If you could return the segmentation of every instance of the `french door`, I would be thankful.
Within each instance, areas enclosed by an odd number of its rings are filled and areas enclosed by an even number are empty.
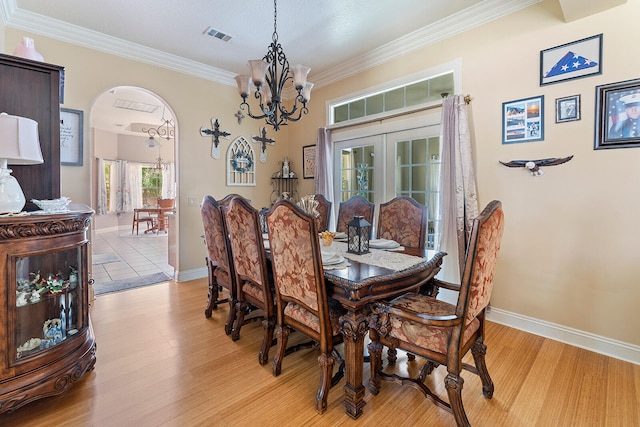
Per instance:
[[[429,249],[436,248],[439,243],[437,239],[441,221],[440,204],[440,134],[439,115],[431,115],[429,120],[420,119],[420,124],[416,125],[416,119],[400,121],[393,124],[372,126],[365,129],[337,132],[331,133],[334,144],[334,217],[336,217],[339,203],[359,194],[378,206],[397,196],[410,196],[428,208],[427,243]]]

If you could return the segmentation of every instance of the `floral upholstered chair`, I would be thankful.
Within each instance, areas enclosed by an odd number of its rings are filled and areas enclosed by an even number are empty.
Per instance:
[[[456,306],[426,295],[415,293],[405,294],[387,303],[374,303],[370,320],[370,340],[369,348],[371,373],[369,388],[374,395],[379,392],[381,380],[402,381],[419,389],[437,405],[453,413],[458,426],[469,426],[462,400],[463,379],[460,374],[463,368],[480,376],[484,397],[492,398],[494,387],[485,363],[485,311],[491,296],[497,256],[500,249],[504,225],[504,216],[501,203],[493,200],[474,221],[466,254],[463,276],[460,285],[434,279],[434,285],[459,292]],[[382,351],[383,345],[408,351],[427,360],[417,378],[406,378],[382,371]],[[450,402],[445,401],[431,391],[425,383],[425,378],[439,365],[445,366],[447,371],[444,383]],[[463,362],[463,358],[470,349],[473,356],[475,367]]]
[[[399,196],[386,203],[380,205],[380,208],[377,233],[376,238],[393,240],[397,242],[402,246],[424,250],[426,239],[427,208],[410,197]]]
[[[268,229],[271,248],[271,256],[276,293],[277,312],[276,336],[278,341],[272,369],[274,376],[279,376],[290,332],[296,330],[306,335],[316,342],[321,353],[318,359],[321,369],[321,378],[316,397],[316,412],[323,413],[326,409],[329,388],[342,377],[344,361],[334,347],[342,341],[338,317],[344,313],[341,306],[327,296],[321,258],[318,234],[313,218],[287,200],[276,202],[267,216]],[[336,359],[340,360],[340,370],[332,379],[333,369]]]
[[[339,204],[338,219],[337,217],[336,231],[346,233],[348,233],[348,229],[347,224],[356,216],[361,216],[373,226],[375,205],[363,197],[358,195],[357,195]]]
[[[227,208],[225,217],[229,233],[232,250],[237,289],[236,316],[231,336],[233,340],[239,339],[241,328],[245,320],[245,314],[256,308],[263,310],[261,316],[264,332],[262,345],[258,357],[259,363],[263,365],[267,363],[275,326],[275,309],[272,291],[273,279],[267,267],[267,262],[258,212],[243,197],[236,197],[231,200]]]
[[[212,196],[204,196],[201,206],[201,214],[204,231],[204,238],[207,250],[206,261],[209,273],[209,286],[208,303],[204,313],[208,319],[220,303],[229,302],[230,308],[228,317],[225,326],[225,333],[230,336],[235,317],[236,287],[228,235],[222,208]],[[229,292],[229,298],[225,300],[220,300],[218,295],[222,286]]]
[[[318,203],[316,209],[319,214],[319,216],[315,218],[317,231],[320,232],[328,230],[330,222],[332,202],[328,201],[322,194],[315,194],[314,197]]]

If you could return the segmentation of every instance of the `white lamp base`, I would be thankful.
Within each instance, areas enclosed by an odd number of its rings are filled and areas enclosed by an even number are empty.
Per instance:
[[[18,182],[11,174],[12,169],[0,168],[0,213],[16,213],[21,212],[25,205],[26,200],[23,192]]]

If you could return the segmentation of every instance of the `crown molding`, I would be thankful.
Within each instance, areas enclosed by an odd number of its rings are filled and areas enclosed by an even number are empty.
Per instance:
[[[0,0],[0,16],[6,26],[27,31],[61,41],[171,70],[235,87],[234,73],[110,36],[17,8],[15,0]],[[363,55],[356,57],[328,70],[311,76],[316,88],[328,85],[384,63],[401,56],[528,7],[543,0],[485,0],[467,9],[377,48]]]
[[[312,79],[317,87],[321,87],[354,75],[366,70],[377,66],[396,58],[451,37],[528,7],[543,0],[489,0],[481,2],[462,11],[422,28],[373,50],[367,53],[354,58],[328,70],[314,75]]]

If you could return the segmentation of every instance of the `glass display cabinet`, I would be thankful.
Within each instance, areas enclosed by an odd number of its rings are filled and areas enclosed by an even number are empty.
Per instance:
[[[63,392],[95,365],[95,342],[89,319],[88,303],[88,259],[89,243],[86,233],[94,211],[82,205],[71,205],[69,212],[45,214],[41,211],[22,216],[0,218],[0,270],[5,272],[0,281],[2,288],[0,292],[0,354],[0,413],[13,410],[34,400]]]

